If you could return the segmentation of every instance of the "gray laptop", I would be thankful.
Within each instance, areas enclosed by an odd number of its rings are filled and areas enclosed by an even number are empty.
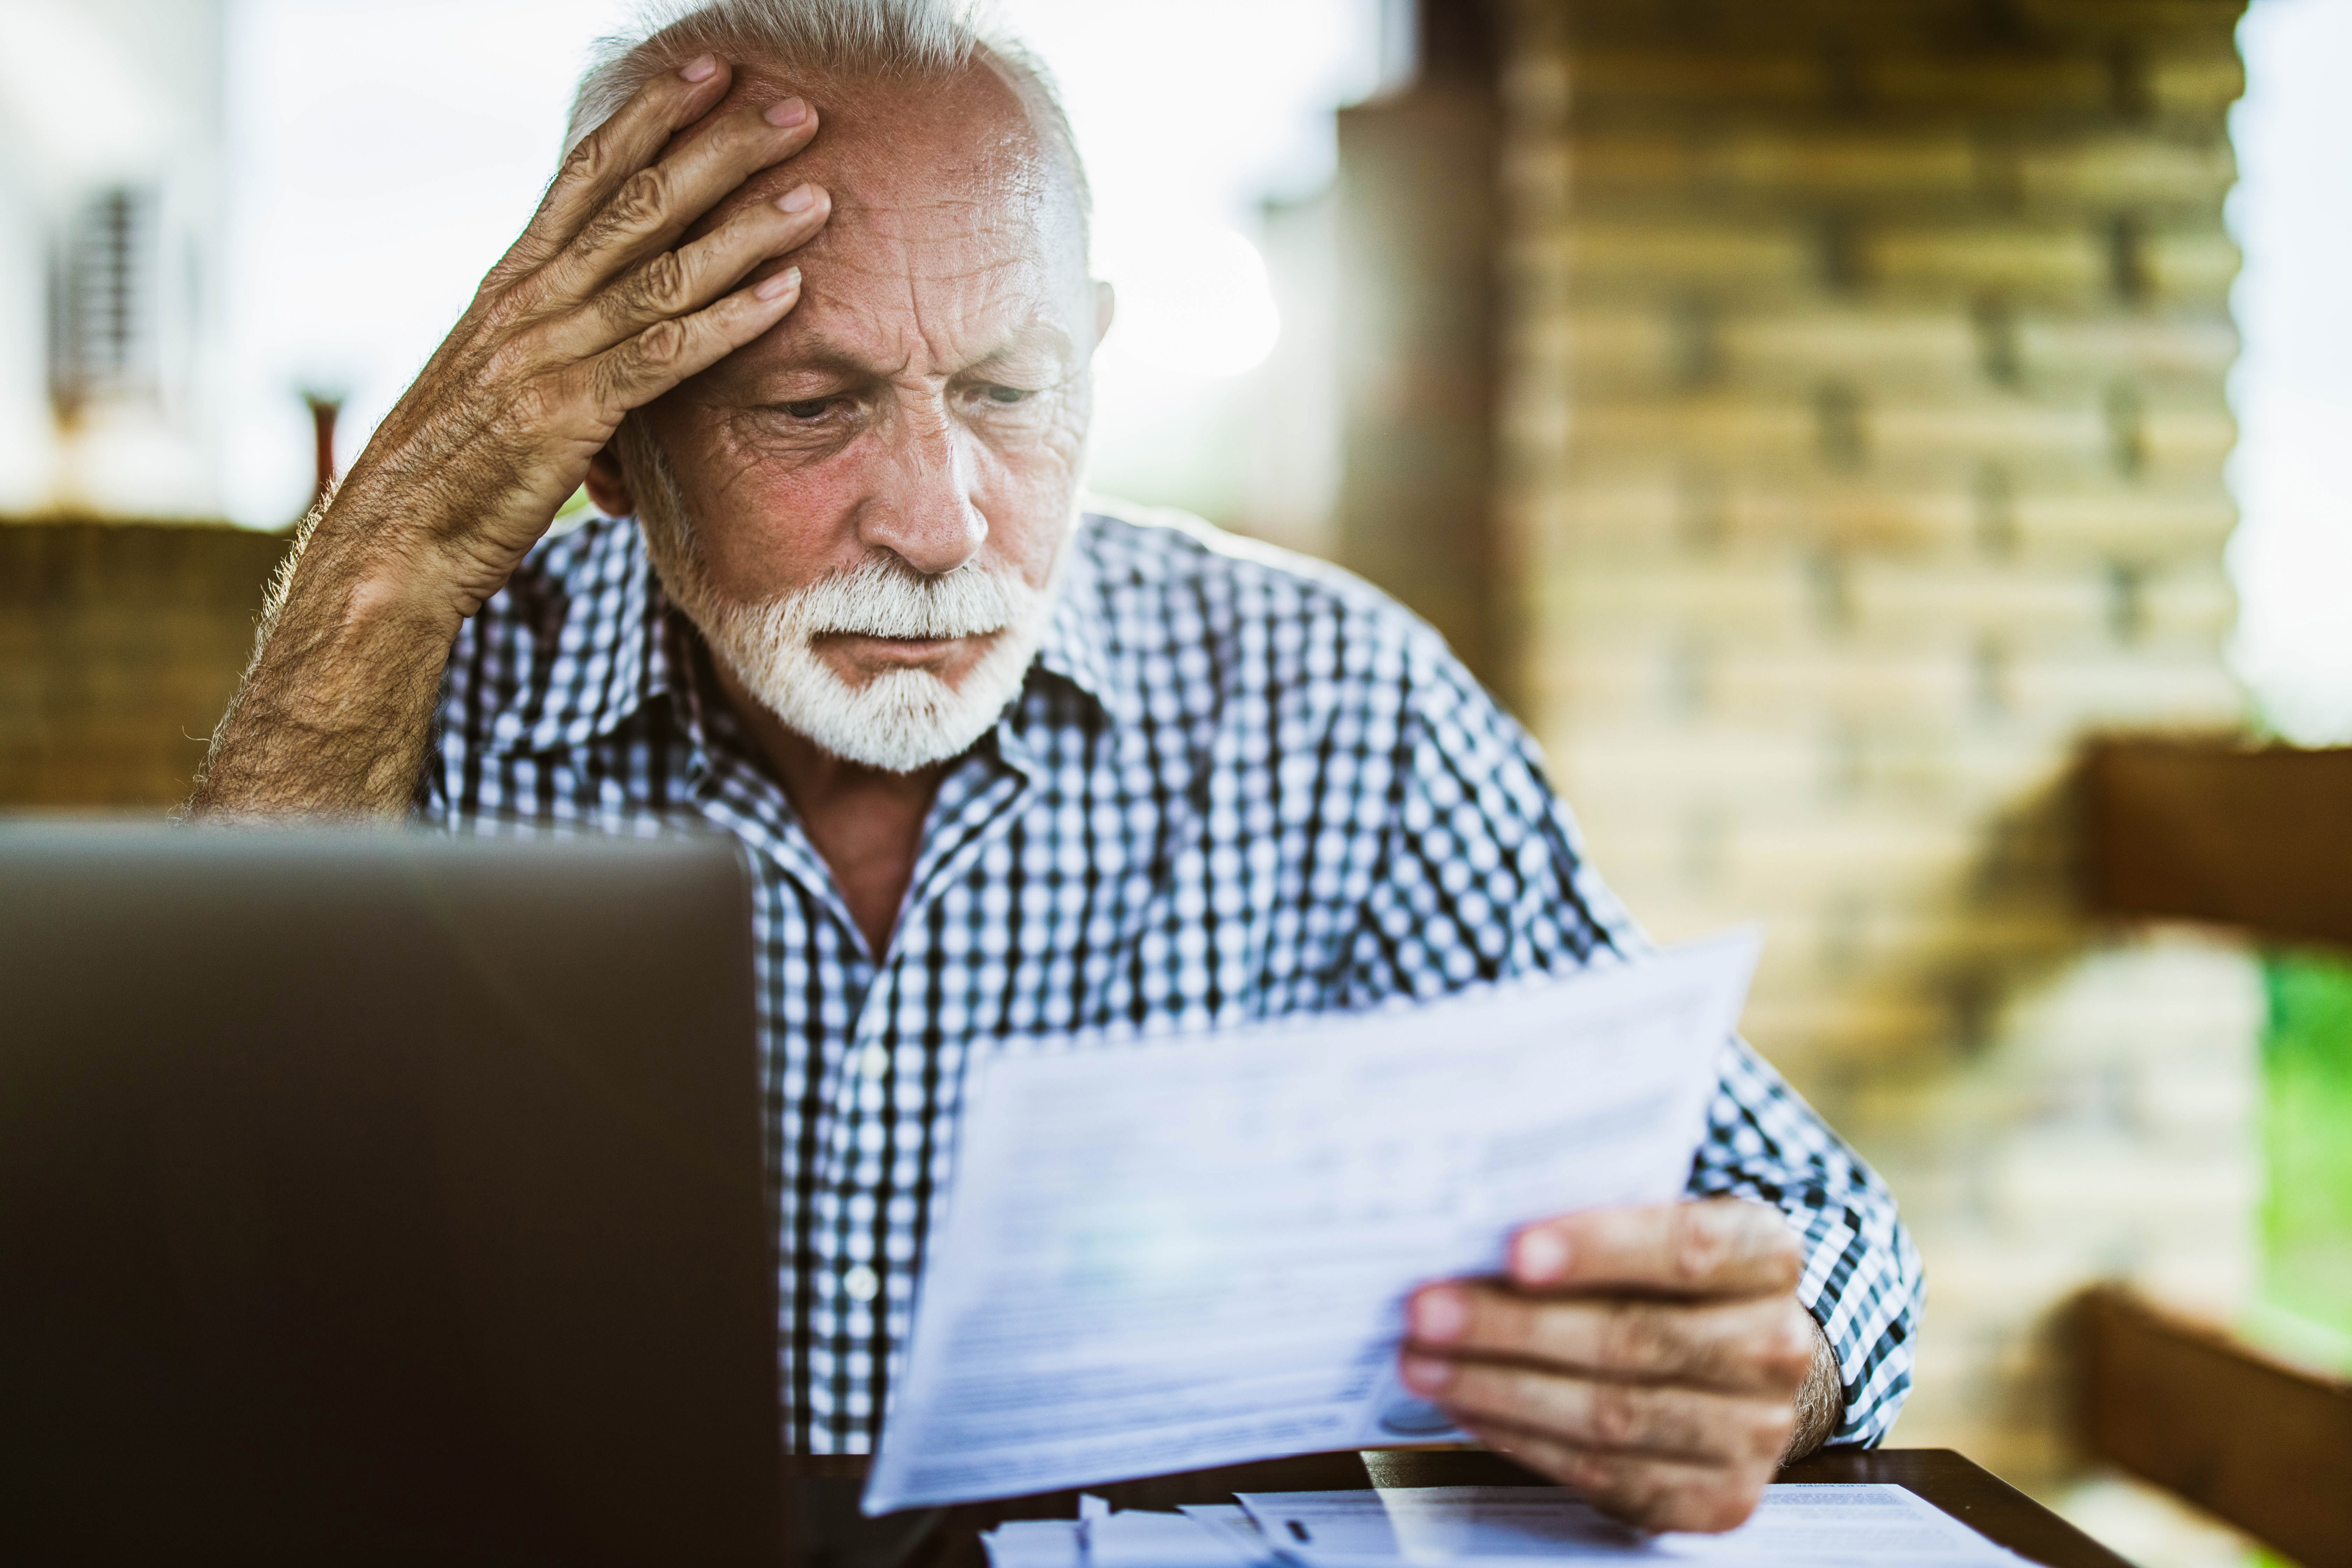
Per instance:
[[[0,826],[0,1563],[776,1563],[786,1554],[776,1385],[776,1272],[761,1172],[748,892],[723,842],[455,840],[388,832],[176,830]]]

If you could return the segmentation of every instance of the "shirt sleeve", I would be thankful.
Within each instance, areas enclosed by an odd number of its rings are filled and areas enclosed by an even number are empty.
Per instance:
[[[1749,1046],[1734,1037],[1722,1051],[1719,1084],[1687,1188],[1694,1195],[1736,1194],[1780,1208],[1801,1239],[1807,1258],[1798,1297],[1818,1321],[1837,1357],[1843,1393],[1843,1416],[1830,1443],[1874,1447],[1884,1440],[1911,1387],[1914,1336],[1925,1293],[1921,1261],[1882,1180]]]
[[[1570,811],[1549,789],[1536,746],[1448,655],[1405,659],[1387,845],[1359,931],[1350,1001],[1361,1005],[1396,994],[1429,998],[1469,984],[1532,973],[1561,973],[1641,954],[1652,945],[1587,862]],[[1735,1194],[1778,1207],[1803,1244],[1807,1265],[1798,1291],[1838,1357],[1844,1394],[1844,1415],[1832,1443],[1871,1446],[1884,1440],[1911,1385],[1914,1336],[1925,1289],[1920,1259],[1883,1181],[1753,1049],[1737,1037],[1725,1042],[1706,1131],[1685,1189],[1693,1195]]]

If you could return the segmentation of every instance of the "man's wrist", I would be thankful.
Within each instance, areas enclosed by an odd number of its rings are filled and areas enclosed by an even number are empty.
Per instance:
[[[1783,1463],[1803,1458],[1822,1447],[1843,1424],[1844,1414],[1844,1392],[1838,1357],[1818,1319],[1806,1312],[1816,1339],[1813,1363],[1795,1398],[1796,1421]]]
[[[202,816],[385,816],[405,809],[428,740],[433,705],[450,647],[465,616],[429,545],[419,551],[345,495],[306,518],[287,566],[269,592],[257,658],[216,731],[187,810]]]
[[[389,636],[446,645],[488,595],[466,579],[471,574],[441,542],[420,533],[413,522],[384,520],[346,494],[326,508],[300,540],[284,605],[278,606],[280,625],[295,616],[298,602],[305,612],[324,612],[324,625],[312,625],[310,636],[366,643]]]

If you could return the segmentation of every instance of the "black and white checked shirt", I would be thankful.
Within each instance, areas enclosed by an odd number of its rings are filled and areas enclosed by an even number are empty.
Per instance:
[[[803,1453],[871,1449],[904,1354],[915,1276],[947,1168],[965,1061],[1006,1037],[1075,1031],[1157,1034],[1441,994],[1486,980],[1615,961],[1645,941],[1584,860],[1570,815],[1547,786],[1535,749],[1422,623],[1360,581],[1190,522],[1144,524],[1089,515],[1076,534],[1063,595],[1020,697],[942,782],[889,952],[873,956],[777,783],[712,687],[698,637],[666,604],[634,523],[596,521],[541,546],[457,639],[446,681],[437,744],[419,789],[421,815],[467,831],[647,831],[688,819],[735,834],[752,865],[770,1176],[784,1261],[780,1347],[791,1445]],[[1908,1389],[1922,1271],[1885,1186],[1766,1063],[1729,1040],[1691,1192],[1742,1194],[1780,1206],[1809,1249],[1801,1293],[1838,1352],[1847,1399],[1841,1443],[1881,1439]]]

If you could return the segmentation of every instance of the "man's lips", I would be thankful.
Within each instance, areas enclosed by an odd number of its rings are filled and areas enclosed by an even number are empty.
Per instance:
[[[835,647],[859,663],[893,667],[916,668],[941,661],[976,641],[996,635],[992,633],[963,637],[903,638],[837,631],[815,638],[818,648]]]

